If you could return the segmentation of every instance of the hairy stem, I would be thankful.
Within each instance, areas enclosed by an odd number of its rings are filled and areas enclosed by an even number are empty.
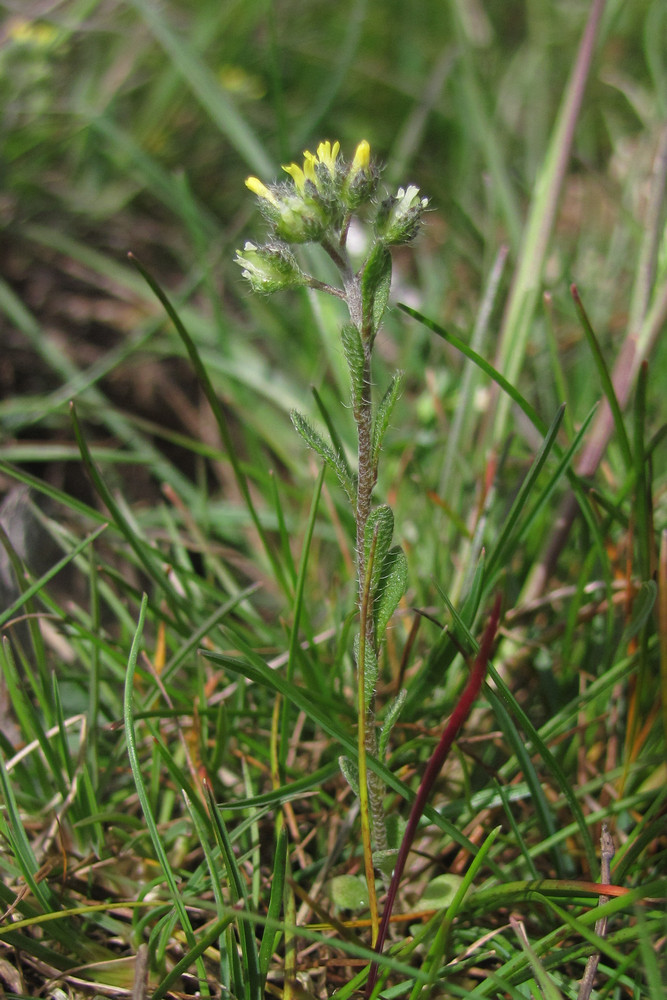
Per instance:
[[[357,588],[358,604],[361,614],[367,571],[365,552],[365,536],[366,526],[372,507],[372,495],[376,479],[372,450],[373,415],[372,410],[371,369],[372,339],[369,332],[364,329],[362,296],[359,277],[347,271],[342,274],[350,318],[360,331],[364,354],[362,389],[361,400],[354,414],[357,427],[358,453],[358,480],[355,511],[357,563]],[[374,772],[370,772],[368,778],[368,789],[373,835],[376,850],[386,851],[388,847],[383,807],[384,783]],[[373,692],[366,702],[364,715],[366,752],[377,757],[377,740],[375,706],[375,697]],[[378,650],[378,640],[375,631],[372,601],[373,595],[369,594],[366,612],[362,617],[364,628],[359,642],[377,654]]]

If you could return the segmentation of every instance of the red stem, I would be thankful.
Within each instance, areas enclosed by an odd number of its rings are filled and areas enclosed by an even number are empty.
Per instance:
[[[479,693],[485,676],[500,618],[501,595],[498,594],[465,688],[429,761],[412,807],[398,854],[386,901],[375,947],[376,954],[381,955],[398,889],[409,853],[421,818],[434,784],[447,757],[459,730],[466,720]],[[377,980],[378,968],[375,960],[370,968],[365,997],[370,998]]]

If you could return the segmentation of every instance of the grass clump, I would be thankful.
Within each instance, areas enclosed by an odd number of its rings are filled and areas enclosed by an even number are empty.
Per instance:
[[[664,994],[667,561],[662,381],[667,285],[663,248],[665,172],[663,4],[575,4],[566,10],[526,6],[522,18],[455,2],[435,9],[429,28],[403,5],[370,1],[300,12],[253,3],[156,6],[137,0],[130,4],[64,4],[37,21],[10,11],[2,54],[6,187],[0,304],[7,323],[2,378],[2,671],[4,685],[0,820],[1,978],[6,996],[378,997],[660,997]],[[489,673],[476,707],[437,776],[438,742],[462,703],[475,659]],[[275,169],[324,135],[357,152],[345,172],[329,143],[274,190]],[[423,212],[417,185],[430,196],[426,226],[409,249],[389,238],[396,211]],[[368,186],[371,241],[355,249],[356,180]],[[248,172],[272,227],[267,244],[242,189]],[[487,625],[497,592],[504,595],[496,649]],[[401,874],[390,924],[384,884],[394,867]],[[248,296],[232,260],[238,258],[263,295]],[[388,161],[378,179],[362,136]],[[387,616],[374,613],[395,574]]]

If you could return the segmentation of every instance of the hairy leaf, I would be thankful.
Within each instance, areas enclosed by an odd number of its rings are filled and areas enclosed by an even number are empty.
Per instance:
[[[342,457],[328,444],[323,439],[304,416],[298,410],[293,410],[290,415],[294,426],[310,447],[319,454],[335,473],[352,504],[355,500],[355,484]]]
[[[397,720],[404,703],[407,696],[407,690],[403,688],[387,709],[380,733],[378,745],[378,756],[381,760],[385,756],[391,731]]]
[[[340,769],[349,786],[357,797],[359,797],[359,776],[357,763],[344,755],[339,756],[339,763]]]
[[[371,252],[363,268],[361,284],[364,333],[372,342],[379,327],[387,304],[391,285],[392,267],[392,262],[390,253],[382,243],[377,243]]]
[[[378,672],[378,662],[376,654],[368,640],[365,644],[364,673],[364,693],[367,704],[372,700],[375,690]],[[356,663],[359,664],[360,640],[359,633],[354,638],[354,654]]]
[[[383,561],[382,570],[382,575],[374,603],[374,610],[376,630],[378,641],[382,638],[389,622],[407,588],[408,576],[407,560],[403,551],[400,547],[396,546],[387,553]]]
[[[386,392],[378,406],[373,428],[372,449],[372,458],[373,468],[376,469],[383,440],[391,418],[392,411],[401,391],[403,378],[401,373],[397,373],[392,379]]]
[[[358,328],[353,324],[344,324],[341,333],[342,344],[350,375],[352,394],[352,403],[355,414],[360,411],[362,400],[364,372],[364,352],[360,334]]]
[[[375,603],[379,586],[384,570],[384,561],[390,547],[393,535],[394,521],[393,513],[389,505],[381,505],[370,512],[365,527],[365,564],[368,565],[374,536],[377,531],[370,585],[371,600]]]

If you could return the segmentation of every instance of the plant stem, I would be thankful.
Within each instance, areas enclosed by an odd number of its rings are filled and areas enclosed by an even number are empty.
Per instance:
[[[365,554],[365,536],[367,520],[371,511],[372,494],[376,478],[372,454],[372,434],[371,365],[371,347],[369,339],[363,339],[364,363],[362,400],[357,421],[358,443],[358,480],[356,506],[356,533],[358,576],[358,594],[361,609],[367,569]],[[381,778],[373,772],[369,772],[368,785],[373,832],[376,850],[386,851],[388,847],[383,808],[384,784]],[[368,697],[365,707],[365,739],[366,751],[373,756],[377,756],[377,740],[375,706],[375,692]],[[372,593],[369,597],[369,606],[364,617],[364,635],[359,638],[374,655],[378,653],[373,611],[373,598]]]
[[[398,889],[409,853],[421,818],[436,779],[439,774],[460,729],[467,719],[484,681],[500,618],[501,596],[497,595],[466,685],[454,709],[437,746],[429,760],[410,813],[396,861],[375,946],[376,952],[381,955]],[[378,972],[377,962],[373,962],[370,967],[365,996],[369,999],[374,988]]]
[[[364,633],[360,637],[360,649],[363,643],[377,657],[378,645],[373,615],[372,594],[368,595],[364,615],[363,608],[367,570],[365,552],[365,538],[366,526],[372,507],[372,495],[376,480],[372,449],[373,416],[372,403],[371,372],[372,341],[371,330],[365,329],[360,277],[351,272],[345,251],[327,245],[325,248],[334,261],[340,267],[350,319],[360,332],[364,355],[361,401],[354,414],[357,427],[358,477],[355,510],[357,562],[357,601]],[[373,835],[376,851],[386,851],[388,846],[383,807],[384,783],[373,771],[368,776],[368,791]],[[374,691],[366,701],[363,714],[364,740],[366,752],[372,756],[377,756],[377,739]]]

